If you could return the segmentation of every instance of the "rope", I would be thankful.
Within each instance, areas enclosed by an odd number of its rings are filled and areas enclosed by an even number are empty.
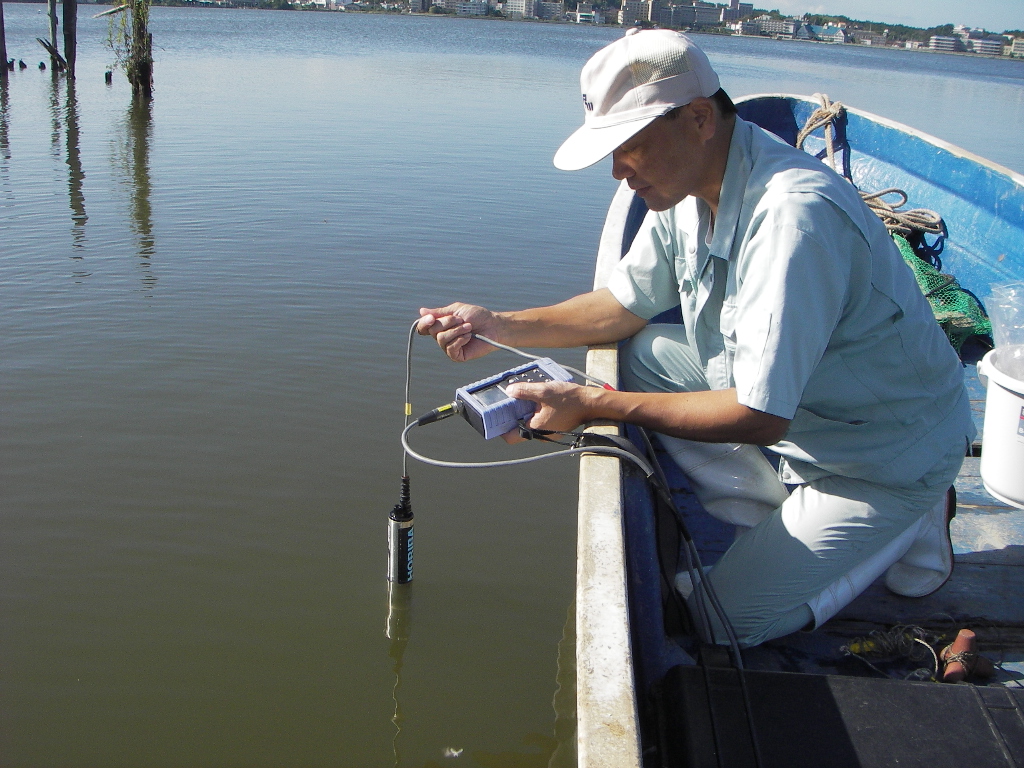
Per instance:
[[[936,680],[939,670],[939,660],[932,643],[939,641],[940,637],[916,625],[896,625],[886,631],[873,631],[864,637],[859,637],[837,649],[843,654],[859,659],[876,672],[885,677],[890,676],[870,662],[866,656],[873,656],[879,658],[904,658],[918,662],[929,658],[921,652],[921,647],[927,650],[933,664],[933,670],[917,669],[908,674],[905,679],[913,679]]]
[[[888,188],[877,192],[869,193],[858,190],[863,201],[882,221],[889,232],[907,237],[916,231],[937,235],[946,235],[943,219],[934,211],[927,209],[898,210],[908,202],[908,195],[898,188]],[[845,112],[845,106],[840,102],[831,102],[826,94],[818,94],[821,106],[812,112],[797,137],[796,148],[803,149],[804,141],[815,131],[824,126],[826,153],[830,167],[853,184],[853,180],[838,167],[836,162],[835,125]],[[881,198],[894,194],[899,196],[899,202],[889,203]]]
[[[945,226],[943,220],[935,211],[927,209],[912,209],[904,211],[897,210],[907,203],[907,193],[897,188],[889,188],[871,194],[858,190],[863,200],[874,213],[882,220],[889,232],[908,237],[913,231],[922,231],[930,234],[945,235]],[[892,193],[900,196],[900,202],[893,204],[887,203],[881,198]]]
[[[834,127],[835,123],[845,111],[844,105],[840,102],[831,102],[826,94],[818,94],[821,104],[810,116],[805,125],[798,135],[796,145],[796,149],[802,149],[805,139],[824,125],[826,148],[829,164],[837,173],[843,173],[836,167],[834,141]]]

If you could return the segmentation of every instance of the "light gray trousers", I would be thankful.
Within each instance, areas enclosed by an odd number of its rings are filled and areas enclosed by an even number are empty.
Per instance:
[[[707,574],[742,645],[751,646],[797,631],[816,621],[808,603],[865,560],[881,550],[941,501],[960,469],[964,454],[963,445],[955,445],[938,457],[935,466],[911,487],[890,487],[862,480],[833,475],[796,487],[783,504],[759,524],[742,534]],[[631,391],[663,392],[708,391],[706,376],[680,325],[649,325],[623,346],[620,366],[624,386]],[[725,642],[725,631],[717,621],[713,621],[716,642]]]

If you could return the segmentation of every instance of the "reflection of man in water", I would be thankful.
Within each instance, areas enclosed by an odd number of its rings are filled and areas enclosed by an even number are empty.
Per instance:
[[[502,313],[462,303],[421,311],[420,332],[432,334],[453,360],[469,360],[491,351],[473,332],[519,347],[569,347],[627,340],[622,357],[623,393],[565,383],[514,385],[509,393],[539,403],[532,427],[565,430],[594,419],[612,419],[651,428],[683,470],[708,513],[737,526],[737,541],[708,574],[743,645],[753,645],[828,619],[885,571],[889,588],[908,596],[926,595],[945,583],[952,569],[946,496],[974,433],[960,364],[888,234],[850,185],[821,163],[738,117],[705,55],[685,35],[657,29],[628,35],[596,53],[581,74],[586,123],[558,150],[554,164],[570,171],[612,155],[612,174],[642,197],[651,211],[607,287],[549,307]],[[647,324],[659,313],[681,305],[683,325]],[[777,474],[756,446],[766,446],[782,460]]]

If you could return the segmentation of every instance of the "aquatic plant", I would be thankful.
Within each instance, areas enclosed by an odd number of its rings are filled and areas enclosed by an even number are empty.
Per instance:
[[[132,86],[134,94],[148,99],[152,97],[153,78],[152,37],[148,30],[148,22],[151,5],[151,0],[129,0],[121,9],[122,13],[111,14],[107,43],[115,55],[115,66],[122,69]]]

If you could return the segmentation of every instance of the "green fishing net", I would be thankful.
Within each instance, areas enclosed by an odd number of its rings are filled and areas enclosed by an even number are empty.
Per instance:
[[[921,289],[931,306],[935,317],[955,349],[959,352],[967,340],[973,336],[990,339],[992,331],[991,324],[979,302],[972,294],[961,287],[955,277],[943,273],[916,255],[910,243],[901,235],[893,234],[893,238],[900,250],[904,260],[912,270]]]

